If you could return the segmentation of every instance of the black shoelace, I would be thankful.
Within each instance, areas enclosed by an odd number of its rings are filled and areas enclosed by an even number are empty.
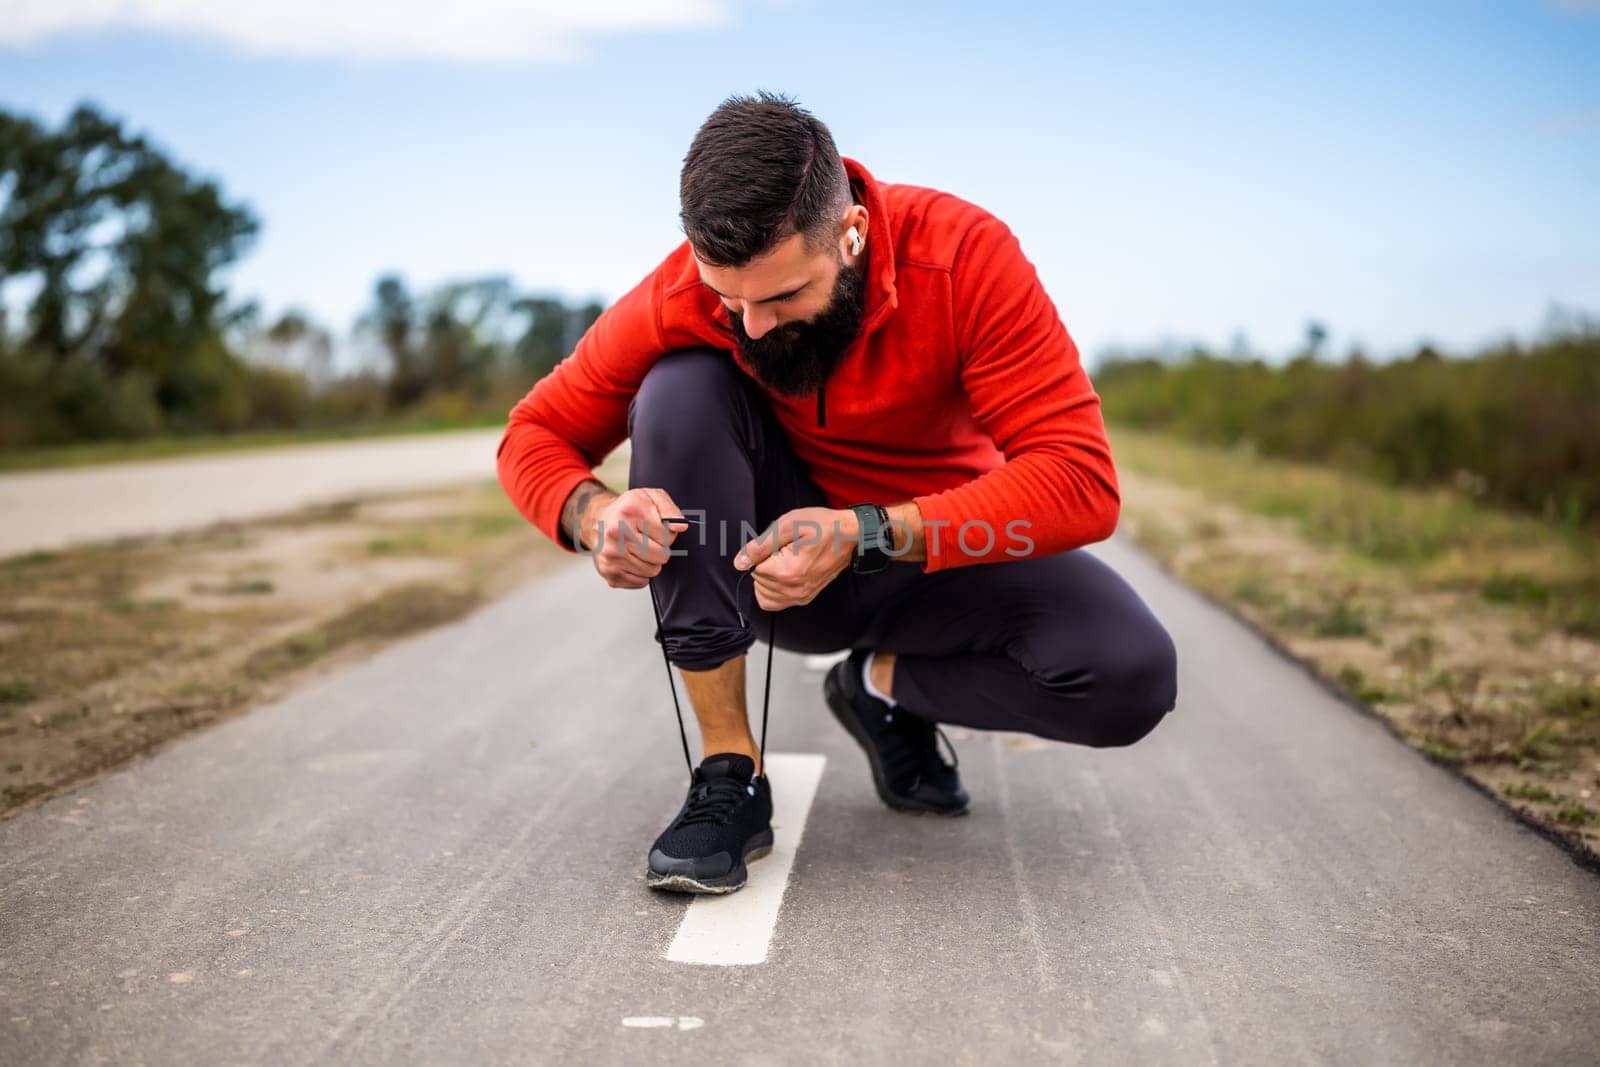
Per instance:
[[[648,584],[656,622],[656,639],[661,648],[679,728],[683,752],[690,775],[691,787],[696,783],[695,765],[691,757],[683,715],[670,660],[666,650],[662,632],[664,625],[660,606],[653,579],[648,579]],[[768,640],[769,650],[766,664],[758,768],[758,775],[765,776],[765,748],[768,720],[777,613],[773,612],[770,617]],[[734,600],[741,626],[744,622],[744,616],[737,606],[739,585],[750,572],[744,572],[736,584]],[[740,791],[745,791],[741,784]]]
[[[701,823],[723,823],[739,805],[745,801],[754,788],[735,779],[726,777],[708,779],[693,785],[682,813],[676,825],[683,826]]]

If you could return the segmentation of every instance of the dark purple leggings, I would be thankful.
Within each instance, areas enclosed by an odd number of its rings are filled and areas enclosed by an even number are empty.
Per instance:
[[[1176,703],[1176,651],[1167,631],[1122,577],[1085,551],[1075,550],[1053,555],[973,565],[927,574],[915,563],[895,562],[875,576],[846,570],[810,603],[778,612],[776,644],[790,651],[817,653],[857,647],[897,652],[891,691],[906,709],[926,719],[989,730],[1011,730],[1092,746],[1128,745],[1146,735]],[[733,555],[748,536],[792,508],[829,505],[807,476],[761,393],[722,350],[695,347],[671,352],[654,363],[629,408],[630,485],[662,488],[691,516],[704,516],[705,524],[680,533],[672,549],[685,553],[670,560],[654,580],[663,610],[663,640],[669,659],[683,670],[708,670],[746,651],[766,630],[771,616],[756,604],[751,580],[732,566]]]

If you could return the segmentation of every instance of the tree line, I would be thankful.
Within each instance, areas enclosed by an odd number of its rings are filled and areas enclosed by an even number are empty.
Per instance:
[[[232,300],[223,281],[226,271],[248,252],[262,225],[247,204],[229,199],[215,182],[187,171],[156,146],[92,105],[79,105],[56,129],[0,108],[0,448],[188,433],[344,425],[418,415],[451,419],[498,415],[566,354],[602,310],[598,303],[569,304],[555,295],[520,292],[506,276],[460,280],[415,292],[396,274],[378,278],[369,306],[344,338],[295,309],[268,319],[254,302]],[[337,360],[341,343],[354,360]]]
[[[1375,365],[1356,351],[1340,363],[1320,358],[1321,327],[1308,331],[1307,349],[1281,366],[1240,351],[1221,356],[1202,347],[1160,355],[1121,352],[1098,363],[1093,376],[1108,422],[1174,432],[1202,442],[1250,447],[1263,454],[1334,464],[1395,484],[1451,486],[1497,506],[1532,512],[1573,527],[1594,524],[1600,513],[1600,321],[1555,309],[1538,339],[1525,345],[1510,340],[1455,358],[1424,344],[1407,357]]]

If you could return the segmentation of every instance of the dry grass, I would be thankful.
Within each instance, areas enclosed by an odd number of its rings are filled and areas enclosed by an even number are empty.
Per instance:
[[[566,557],[518,515],[493,482],[441,491],[345,500],[268,520],[225,524],[172,537],[142,539],[0,559],[0,812],[9,812],[103,771],[183,733],[274,699],[313,672],[368,654],[383,643],[459,617]]]
[[[1527,519],[1481,509],[1459,495],[1392,490],[1339,472],[1113,428],[1111,437],[1122,476],[1125,528],[1174,572],[1237,611],[1391,724],[1399,734],[1434,758],[1458,767],[1516,808],[1591,851],[1600,851],[1600,561],[1600,542]]]

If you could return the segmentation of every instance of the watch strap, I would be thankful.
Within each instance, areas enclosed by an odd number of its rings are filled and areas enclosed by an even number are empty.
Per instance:
[[[880,504],[864,503],[851,506],[858,519],[858,535],[856,551],[852,564],[854,570],[861,573],[874,573],[884,569],[890,563],[892,544],[887,510]]]

